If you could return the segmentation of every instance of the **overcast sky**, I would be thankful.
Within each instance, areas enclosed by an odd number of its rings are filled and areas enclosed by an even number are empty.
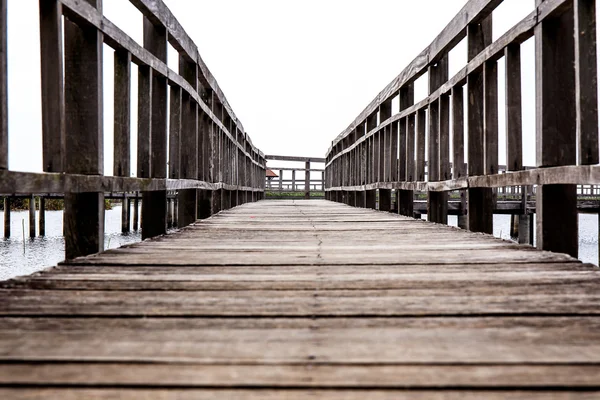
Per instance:
[[[314,156],[323,157],[334,138],[347,127],[372,99],[422,51],[465,4],[465,0],[197,0],[164,0],[194,41],[254,144],[267,154]],[[9,0],[9,133],[10,169],[25,171],[41,171],[41,127],[39,63],[39,30],[37,24],[38,0]],[[533,76],[533,44],[530,40],[523,48],[525,164],[532,165],[534,161],[533,80],[526,77]],[[105,15],[141,44],[142,15],[126,0],[104,0]],[[535,0],[506,0],[495,13],[494,37],[498,37],[533,10]],[[112,172],[112,51],[105,45],[105,159],[108,174]],[[464,42],[451,55],[451,76],[467,63]],[[503,144],[503,63],[500,63],[500,139]],[[426,96],[427,86],[424,79],[417,83],[417,101]],[[169,65],[177,71],[176,53],[170,51]],[[500,163],[504,161],[504,150],[500,150]],[[132,140],[134,144],[136,132],[133,124]],[[135,78],[132,86],[137,93]]]

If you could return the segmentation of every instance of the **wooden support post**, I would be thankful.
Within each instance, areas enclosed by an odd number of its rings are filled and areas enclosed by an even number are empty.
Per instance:
[[[468,176],[482,175],[486,174],[485,161],[485,140],[484,121],[485,117],[484,96],[484,70],[480,68],[470,73],[467,80],[468,100]],[[469,230],[493,234],[493,191],[489,188],[469,188],[468,193],[468,206]],[[492,15],[480,22],[469,25],[467,30],[468,44],[468,56],[469,62],[492,42]]]
[[[167,228],[169,229],[173,227],[173,200],[168,198],[167,201]]]
[[[398,201],[399,207],[398,211],[400,215],[406,216],[413,217],[414,209],[414,191],[399,190],[398,193],[399,197]]]
[[[507,171],[517,171],[522,170],[522,107],[521,84],[521,66],[520,45],[514,44],[505,48],[506,72],[506,137],[507,159]]]
[[[387,189],[379,189],[379,210],[388,212],[391,211],[391,205],[392,207],[391,200],[391,190]]]
[[[377,191],[375,190],[368,190],[364,192],[366,196],[365,202],[366,204],[366,208],[373,209],[377,209]]]
[[[364,191],[359,191],[357,192],[356,193],[357,198],[356,202],[356,206],[362,208],[366,208],[366,192]]]
[[[10,197],[5,197],[4,200],[4,237],[8,239],[11,235],[11,201]]]
[[[139,226],[139,194],[137,193],[136,192],[134,200],[133,221],[133,229],[138,232]]]
[[[8,72],[7,63],[8,51],[7,39],[8,35],[7,6],[8,0],[0,0],[0,170],[8,170]]]
[[[399,174],[398,181],[412,182],[417,180],[417,170],[415,158],[415,144],[417,143],[416,122],[416,114],[411,114],[399,123],[400,145]],[[414,191],[402,190],[397,190],[397,209],[399,214],[412,217],[414,207],[413,203],[414,195]],[[414,82],[400,89],[400,109],[403,110],[414,104]],[[424,140],[425,134],[423,131],[422,139]],[[422,143],[423,147],[423,158],[424,156],[424,143]]]
[[[43,196],[39,196],[39,209],[38,224],[39,236],[45,236],[46,221],[45,218],[45,199]]]
[[[85,24],[79,25],[68,19],[64,19],[64,50],[65,70],[64,86],[66,142],[65,173],[93,175],[103,175],[103,58],[102,53],[103,37],[96,27]],[[88,193],[65,193],[64,223],[66,260],[104,251],[104,192],[90,192]],[[101,2],[97,0],[87,0],[90,4],[101,12]]]
[[[279,178],[278,189],[280,193],[283,191],[283,170],[279,170]]]
[[[446,96],[442,96],[436,101],[430,104],[429,111],[429,148],[428,169],[429,173],[428,180],[430,182],[438,181],[448,174],[449,156],[449,100]],[[447,192],[428,192],[428,221],[433,222],[447,224],[448,220],[448,196]],[[447,53],[437,63],[429,68],[429,90],[431,94],[448,80],[449,69],[449,59]],[[442,167],[444,170],[444,176],[442,176]]]
[[[576,98],[577,116],[577,130],[579,149],[579,165],[594,165],[599,163],[598,124],[597,73],[596,13],[596,1],[590,0],[574,0],[575,30],[575,58],[576,82],[578,94]]]
[[[305,166],[305,199],[310,199],[310,179],[311,174],[310,171],[311,165],[310,161],[306,161]]]
[[[124,193],[122,199],[122,213],[121,217],[122,221],[121,228],[122,233],[128,233],[130,229],[129,226],[129,221],[128,202],[126,193]]]
[[[536,144],[538,167],[547,167],[576,164],[577,142],[577,112],[576,75],[574,66],[577,62],[574,37],[575,22],[574,11],[568,9],[561,14],[546,19],[535,28],[536,54]],[[537,248],[545,250],[566,253],[574,257],[578,257],[578,222],[576,185],[543,185],[537,187],[536,199],[537,229]]]
[[[33,239],[34,237],[35,239],[35,196],[34,198],[33,195],[29,196],[29,237]]]
[[[198,175],[198,118],[197,104],[194,101],[187,93],[183,93],[181,103],[181,121],[180,144],[180,177],[184,179],[197,179]],[[196,221],[197,217],[198,202],[196,189],[186,189],[178,191],[178,227],[184,227]],[[180,56],[179,61],[180,74],[195,88],[197,87],[197,65]]]
[[[130,177],[130,132],[131,110],[131,55],[128,51],[116,50],[114,56],[114,159],[113,172],[115,176]],[[128,232],[128,229],[122,232]]]
[[[533,245],[534,241],[534,214],[530,214],[526,214],[520,215],[519,222],[519,236],[518,240],[519,244],[526,244]]]
[[[296,170],[292,170],[292,189],[291,187],[292,192],[295,192],[296,190]]]
[[[41,83],[43,154],[43,171],[48,172],[64,172],[66,148],[65,127],[65,100],[63,66],[63,33],[62,6],[59,0],[39,0],[40,24],[41,74]],[[2,8],[3,18],[6,18],[6,1],[2,1]],[[6,51],[2,50],[0,54],[6,57]],[[4,76],[6,71],[0,71],[0,76]],[[7,25],[2,25],[4,33]],[[4,91],[2,99],[6,99]],[[5,60],[0,65],[6,65]],[[0,160],[0,170],[3,164]]]
[[[223,189],[218,189],[218,190],[214,190],[212,193],[212,213],[215,214],[219,212],[223,209],[222,206]]]
[[[167,80],[153,71],[149,72],[150,83],[149,98],[145,99],[140,98],[138,102],[143,103],[143,111],[150,114],[143,129],[147,129],[150,133],[150,172],[149,177],[162,179],[167,178]],[[154,237],[166,233],[167,194],[165,189],[160,191],[142,192],[142,239]],[[165,27],[161,25],[156,25],[144,16],[144,48],[148,50],[156,57],[163,62],[167,62],[167,32]]]
[[[416,152],[416,177],[417,181],[421,182],[425,182],[425,153],[426,149],[425,145],[427,116],[425,108],[417,112],[416,135]]]
[[[511,214],[510,223],[510,237],[513,238],[518,237],[519,225],[519,215],[515,214]]]

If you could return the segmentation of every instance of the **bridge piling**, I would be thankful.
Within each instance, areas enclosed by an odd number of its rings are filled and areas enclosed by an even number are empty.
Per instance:
[[[39,204],[38,229],[38,233],[40,237],[44,237],[46,234],[46,203],[45,198],[42,194],[39,198]]]
[[[28,214],[29,218],[29,237],[32,239],[36,237],[36,203],[35,198],[32,194],[29,198],[29,206],[28,210],[29,210]]]
[[[4,238],[8,239],[9,238],[11,237],[11,198],[7,196],[8,197],[4,197],[4,202],[3,204],[4,208]]]

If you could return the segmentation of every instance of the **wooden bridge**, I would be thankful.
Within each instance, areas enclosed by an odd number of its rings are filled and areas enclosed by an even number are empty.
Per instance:
[[[595,399],[600,397],[600,273],[595,266],[578,262],[577,185],[600,185],[598,136],[596,8],[595,0],[537,0],[533,12],[497,40],[492,40],[493,13],[503,0],[471,0],[428,47],[378,95],[344,132],[335,138],[324,159],[287,157],[304,161],[304,186],[311,187],[310,161],[323,161],[325,200],[264,201],[266,156],[254,146],[189,36],[161,0],[129,0],[143,15],[144,40],[141,46],[103,15],[101,0],[40,0],[41,65],[44,173],[9,171],[7,108],[7,0],[0,2],[0,191],[8,196],[54,195],[64,197],[65,262],[49,270],[0,284],[0,397],[8,399],[155,399],[505,399]],[[491,237],[498,188],[516,188],[521,197],[521,223],[530,232],[528,193],[536,189],[537,249]],[[104,252],[104,196],[127,198],[140,192],[142,243]],[[536,43],[536,167],[523,168],[520,45],[532,37]],[[103,175],[103,75],[104,43],[114,49],[114,174]],[[498,107],[498,60],[506,62],[507,172],[499,174]],[[131,168],[131,63],[138,65],[137,166]],[[450,51],[465,38],[468,45],[468,63],[453,77],[448,76]],[[446,226],[451,192],[460,200],[461,229]],[[419,196],[426,197],[428,222],[413,218]],[[415,80],[424,77],[430,84],[426,99],[415,98]],[[178,52],[178,72],[167,67],[168,43]],[[165,236],[172,218],[181,230]]]

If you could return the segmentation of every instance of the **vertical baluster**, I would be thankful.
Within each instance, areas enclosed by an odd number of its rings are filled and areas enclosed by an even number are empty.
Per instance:
[[[6,239],[10,238],[11,234],[11,201],[10,197],[5,197],[4,200],[4,236]]]
[[[386,183],[390,181],[389,172],[391,168],[391,161],[392,157],[391,148],[391,141],[392,129],[390,124],[379,131],[379,176],[378,182],[382,183]],[[391,201],[391,189],[383,188],[379,188],[379,211],[390,211],[392,206]],[[392,116],[392,103],[390,98],[380,105],[380,122],[382,123]],[[397,123],[393,123],[396,125],[396,135],[397,133]]]
[[[306,161],[305,164],[305,199],[310,199],[310,171],[311,165],[310,161]]]
[[[400,121],[400,159],[399,180],[405,182],[412,182],[416,180],[415,151],[416,138],[415,123],[415,115],[411,115]],[[414,195],[414,190],[398,190],[398,211],[400,215],[413,217],[414,205],[413,203]],[[413,105],[415,100],[414,93],[414,83],[410,83],[400,89],[400,109],[404,110]]]
[[[446,140],[442,141],[441,136],[447,134],[446,128],[442,129],[442,125],[446,123],[447,113],[441,109],[447,104],[440,98],[429,106],[429,152],[428,165],[429,177],[428,181],[432,182],[440,180],[442,153],[446,154],[442,149],[442,142],[446,143]],[[448,216],[448,196],[447,192],[428,192],[428,221],[447,224]],[[429,92],[433,93],[448,80],[448,73],[449,61],[447,53],[435,65],[429,66]]]
[[[29,196],[29,214],[28,212],[29,220],[29,237],[33,239],[36,235],[36,207],[35,203],[36,203],[34,195]]]
[[[536,145],[537,155],[536,160],[539,167],[547,167],[563,165],[574,165],[576,161],[577,112],[576,101],[575,46],[574,35],[575,23],[574,12],[570,9],[559,15],[546,18],[535,29],[536,53]],[[537,187],[537,247],[544,250],[566,253],[578,257],[578,222],[576,185],[542,185]]]
[[[39,207],[38,224],[39,236],[45,236],[46,219],[45,218],[45,200],[44,196],[41,195],[39,198]]]
[[[64,35],[64,73],[65,125],[66,139],[65,172],[74,174],[103,175],[103,92],[102,55],[103,37],[95,27],[83,23],[79,25],[65,18]],[[104,194],[100,192],[89,192],[87,193],[65,193],[64,229],[66,258],[70,259],[99,252],[104,250]],[[86,0],[101,12],[101,2],[97,0]]]
[[[426,136],[427,111],[423,109],[417,111],[416,144],[416,175],[417,181],[421,182],[425,182],[425,166]]]
[[[181,109],[180,157],[180,177],[183,179],[196,179],[198,175],[198,145],[197,122],[197,105],[194,100],[189,94],[182,92]],[[197,189],[185,189],[178,192],[178,226],[183,227],[195,222],[197,218]],[[193,88],[197,88],[197,65],[182,55],[179,56],[179,66],[180,74]]]
[[[579,148],[579,165],[593,165],[599,163],[598,126],[597,69],[596,17],[596,0],[574,0],[575,20],[575,56],[576,82],[578,93],[576,98],[577,114],[577,129]]]
[[[483,67],[470,73],[467,81],[468,93],[468,176],[483,175],[486,171],[485,167],[484,148],[485,139],[484,132],[484,76]],[[469,188],[468,193],[468,226],[471,231],[493,234],[493,191],[489,188]],[[491,15],[483,21],[469,25],[467,30],[468,40],[468,59],[471,60],[492,42],[492,17]]]
[[[39,0],[40,24],[41,78],[42,131],[43,141],[43,171],[48,172],[64,172],[64,159],[66,150],[65,133],[65,110],[63,64],[63,39],[62,6],[58,0]],[[6,5],[7,1],[2,1],[3,13],[5,19]],[[0,51],[0,54],[6,55],[6,51]],[[0,160],[0,170],[3,164]],[[4,76],[1,70],[0,76]]]
[[[148,120],[150,143],[150,153],[149,157],[150,177],[160,179],[167,178],[167,84],[166,79],[153,70],[150,70],[150,97],[148,101],[148,110],[151,114]],[[167,194],[165,189],[160,191],[142,192],[142,216],[141,220],[142,230],[142,238],[154,237],[166,233]],[[155,25],[144,17],[144,48],[148,50],[161,61],[167,62],[167,32],[164,26]]]

